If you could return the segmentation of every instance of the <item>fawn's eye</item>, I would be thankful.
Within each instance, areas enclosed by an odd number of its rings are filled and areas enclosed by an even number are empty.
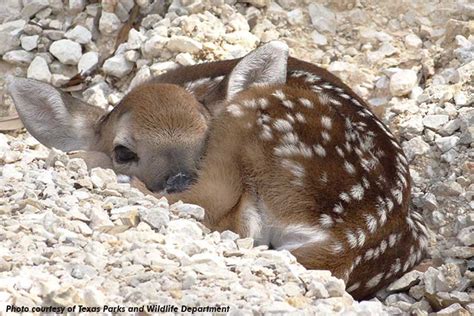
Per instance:
[[[137,154],[126,147],[121,145],[119,145],[114,148],[115,159],[117,163],[128,163],[139,160]]]

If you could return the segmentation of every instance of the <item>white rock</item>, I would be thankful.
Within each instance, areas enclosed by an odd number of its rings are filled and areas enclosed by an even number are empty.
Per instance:
[[[428,128],[438,131],[441,127],[449,121],[449,117],[448,115],[440,114],[435,114],[433,115],[426,115],[423,119],[423,125]]]
[[[203,208],[197,205],[191,204],[183,203],[181,204],[176,204],[172,206],[172,208],[182,215],[188,215],[198,220],[202,220],[204,218],[205,212]]]
[[[2,59],[7,62],[13,64],[22,65],[26,65],[30,63],[33,59],[34,55],[33,53],[22,50],[15,50],[7,52],[3,55]]]
[[[6,179],[15,179],[19,180],[23,178],[23,173],[17,170],[16,166],[13,164],[7,164],[2,167],[2,176]]]
[[[90,172],[90,179],[95,187],[99,188],[100,189],[104,189],[108,183],[115,183],[117,182],[117,178],[113,170],[107,169],[97,168],[93,168]]]
[[[82,50],[81,45],[75,42],[68,39],[62,39],[52,43],[49,49],[50,53],[55,57],[62,63],[68,65],[76,65],[79,61],[82,55]]]
[[[174,220],[169,222],[167,228],[167,232],[170,234],[174,234],[178,235],[187,240],[198,240],[202,238],[202,231],[197,224],[189,220],[183,219]]]
[[[70,0],[68,1],[69,5],[69,9],[71,13],[77,13],[82,12],[85,6],[85,0]]]
[[[88,52],[81,56],[81,57],[78,63],[78,72],[83,73],[93,68],[98,64],[99,58],[99,54],[96,52]]]
[[[239,13],[234,13],[229,19],[229,26],[231,26],[234,31],[250,31],[250,27],[248,23],[246,18],[241,14]]]
[[[315,44],[323,46],[328,44],[328,42],[326,36],[323,35],[316,31],[313,31],[311,34],[312,39]]]
[[[145,66],[146,67],[142,67],[136,74],[130,83],[129,87],[129,91],[130,90],[145,82],[150,79],[151,75],[151,73],[149,67]]]
[[[86,44],[90,42],[92,38],[92,34],[91,33],[88,29],[81,25],[76,25],[74,28],[65,33],[65,37],[74,41],[81,44]]]
[[[245,2],[250,4],[258,8],[262,8],[269,5],[271,1],[269,0],[240,0],[240,2]]]
[[[466,94],[462,91],[460,91],[454,94],[454,98],[455,104],[459,106],[463,106],[467,105],[468,101]]]
[[[473,246],[474,244],[474,226],[471,226],[464,228],[458,233],[457,238],[466,246]]]
[[[16,20],[7,22],[0,25],[0,55],[2,55],[6,52],[16,48],[20,45],[20,41],[19,37],[26,23],[24,20]]]
[[[409,140],[410,141],[403,142],[402,147],[409,161],[413,159],[414,157],[419,155],[423,155],[430,151],[430,145],[425,142],[421,136],[417,136]]]
[[[40,56],[36,56],[29,66],[27,72],[27,77],[29,78],[38,80],[46,82],[51,82],[51,76],[52,76],[47,63],[45,59]]]
[[[160,56],[169,40],[169,38],[158,35],[153,35],[150,39],[146,41],[142,47],[142,51],[143,55],[147,58],[153,58],[159,56]]]
[[[198,52],[203,48],[201,43],[189,37],[185,36],[173,36],[168,42],[166,46],[169,50],[176,52],[181,52],[196,53]]]
[[[436,139],[435,142],[438,148],[443,152],[445,152],[454,147],[458,144],[459,140],[459,137],[455,136],[449,136],[445,137],[441,137]]]
[[[313,25],[319,32],[328,32],[334,34],[336,31],[337,22],[336,19],[336,15],[332,11],[320,4],[311,3],[308,7],[308,11]]]
[[[132,71],[134,64],[128,61],[123,54],[122,54],[111,57],[104,62],[103,69],[106,74],[114,76],[120,78],[126,75]]]
[[[38,44],[39,36],[37,35],[33,35],[31,36],[25,36],[21,37],[21,46],[24,50],[29,51],[30,51],[36,48]]]
[[[417,35],[413,34],[407,34],[404,39],[406,47],[408,48],[417,49],[421,47],[422,45],[422,41]]]
[[[415,71],[408,69],[401,69],[391,76],[390,81],[390,91],[392,95],[397,96],[403,96],[409,94],[416,85],[417,83],[417,74]]]
[[[99,31],[105,35],[109,35],[113,34],[119,30],[121,26],[121,22],[117,16],[113,13],[107,12],[102,12],[102,15],[99,21]]]
[[[235,31],[237,32],[227,33],[224,36],[225,41],[232,44],[240,45],[245,48],[250,49],[254,49],[259,41],[258,37],[257,37],[253,34],[249,32],[241,31]]]
[[[49,5],[48,0],[23,0],[23,8],[21,12],[22,16],[29,18],[33,16],[41,10],[45,8]]]
[[[138,31],[133,28],[132,28],[129,33],[128,36],[127,47],[129,50],[136,49],[140,49],[140,48],[142,44],[146,39],[146,37]]]
[[[167,225],[168,224],[170,220],[168,210],[160,207],[156,207],[158,208],[153,208],[149,209],[141,210],[139,212],[140,219],[148,224],[152,227],[158,230],[162,227]]]
[[[303,12],[301,8],[297,8],[293,10],[292,10],[287,13],[288,21],[291,25],[299,25],[304,23],[304,17]]]
[[[185,66],[194,65],[195,63],[193,56],[189,53],[181,53],[177,55],[175,59],[178,64]]]

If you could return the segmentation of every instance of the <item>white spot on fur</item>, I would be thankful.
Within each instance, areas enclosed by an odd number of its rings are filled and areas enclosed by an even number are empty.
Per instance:
[[[228,106],[226,110],[228,110],[226,111],[232,115],[232,116],[237,117],[242,117],[243,115],[243,113],[240,107],[236,104],[232,104]]]
[[[347,232],[346,230],[346,238],[348,242],[350,247],[352,248],[356,248],[358,244],[358,241],[356,236],[352,231],[348,230]]]
[[[397,189],[392,189],[391,192],[394,197],[399,205],[401,205],[403,200],[403,195],[401,190]]]
[[[287,121],[283,119],[278,119],[274,121],[273,126],[275,129],[281,132],[287,132],[292,131],[293,128],[291,124]]]
[[[351,292],[357,290],[360,286],[360,282],[357,282],[353,284],[346,289],[347,292]]]
[[[299,142],[299,138],[294,132],[290,132],[285,134],[284,134],[281,140],[283,143],[294,144],[298,143]]]
[[[314,107],[313,103],[309,100],[305,98],[300,98],[298,99],[299,101],[304,107],[312,109]]]
[[[327,184],[328,180],[328,177],[327,172],[322,172],[319,180],[320,180],[321,183],[326,184]]]
[[[364,214],[365,219],[367,227],[370,233],[375,233],[377,229],[377,221],[375,217],[371,214]]]
[[[344,211],[344,209],[341,203],[338,203],[334,206],[333,211],[334,212],[338,214],[342,214]]]
[[[322,214],[320,217],[319,224],[320,222],[321,227],[326,228],[330,228],[334,225],[334,221],[332,217],[330,215],[326,214]]]
[[[266,110],[264,109],[268,108],[269,104],[269,100],[265,98],[259,98],[257,101],[258,104],[261,109]]]
[[[284,159],[281,161],[281,165],[286,169],[291,172],[294,176],[300,178],[304,177],[305,173],[305,169],[304,168],[300,163],[286,159]]]
[[[273,135],[271,129],[268,125],[263,125],[262,127],[262,131],[260,135],[260,138],[263,140],[269,141],[273,139]]]
[[[345,161],[344,164],[344,169],[350,174],[355,174],[356,171],[354,165],[347,161]]]
[[[252,109],[256,109],[257,107],[257,102],[253,99],[247,99],[242,102],[242,104],[244,107]]]
[[[292,101],[288,100],[283,100],[282,103],[284,106],[290,109],[292,109],[294,106]]]
[[[325,157],[326,155],[326,150],[319,144],[315,145],[314,144],[313,148],[316,154],[321,157]]]
[[[282,90],[275,90],[274,93],[272,93],[273,96],[281,100],[285,100],[286,99],[286,95],[284,94]]]
[[[328,232],[319,228],[313,226],[309,226],[301,224],[291,224],[280,228],[272,228],[271,244],[275,249],[280,250],[286,249],[290,251],[302,247],[307,246],[311,244],[325,242],[330,236]]]
[[[339,96],[343,98],[348,100],[348,99],[352,98],[347,94],[343,93],[340,93]]]
[[[390,234],[388,240],[388,244],[390,248],[394,246],[397,240],[397,235],[395,233],[391,233],[393,234]]]
[[[357,184],[353,186],[352,186],[350,190],[350,193],[353,198],[357,200],[362,200],[362,199],[364,195],[364,189],[361,184]]]
[[[351,199],[349,195],[345,192],[341,192],[343,193],[340,193],[339,198],[340,196],[340,199],[348,203],[349,201],[350,203]]]
[[[332,139],[331,138],[328,132],[324,131],[322,131],[321,134],[321,136],[324,142],[328,142]]]
[[[366,236],[363,230],[359,228],[357,231],[357,242],[359,247],[362,247],[364,245],[366,238]]]
[[[338,242],[333,242],[332,246],[331,247],[333,251],[333,252],[338,253],[340,253],[344,251],[344,245],[343,247],[342,243]]]
[[[377,286],[380,282],[384,274],[383,271],[372,278],[366,283],[366,287],[368,288],[372,288]]]
[[[301,123],[306,123],[306,120],[303,114],[301,113],[296,113],[295,116],[296,120]]]
[[[332,127],[332,119],[330,117],[326,116],[323,115],[321,118],[321,123],[323,127],[327,129],[331,129]]]
[[[324,105],[328,105],[330,103],[331,99],[329,95],[325,93],[318,93],[318,97],[321,104]]]

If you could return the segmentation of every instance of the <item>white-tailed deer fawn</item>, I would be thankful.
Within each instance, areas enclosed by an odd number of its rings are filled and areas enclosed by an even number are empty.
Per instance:
[[[409,208],[410,182],[408,163],[398,143],[388,129],[375,117],[362,100],[336,77],[316,66],[288,57],[288,48],[284,43],[273,42],[263,46],[241,59],[177,69],[135,89],[109,114],[68,97],[46,84],[24,79],[10,80],[9,87],[20,115],[29,131],[44,144],[66,150],[82,149],[102,152],[111,157],[115,169],[119,172],[138,177],[151,191],[163,191],[171,201],[181,200],[203,206],[206,211],[204,222],[210,229],[235,231],[243,237],[253,237],[257,243],[291,251],[302,264],[310,269],[326,269],[346,281],[348,289],[356,298],[366,297],[403,274],[420,261],[428,241],[426,230],[420,215]]]

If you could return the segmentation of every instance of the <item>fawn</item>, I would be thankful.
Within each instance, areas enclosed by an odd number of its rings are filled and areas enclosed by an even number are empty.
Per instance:
[[[26,79],[9,79],[9,88],[21,118],[29,132],[46,145],[57,147],[65,151],[81,149],[100,152],[110,158],[112,167],[118,172],[137,177],[152,191],[165,196],[172,202],[180,200],[200,205],[206,210],[204,224],[217,231],[230,230],[275,249],[287,249],[308,269],[327,269],[346,282],[348,291],[357,299],[371,295],[406,272],[421,260],[428,241],[427,232],[420,214],[410,209],[410,179],[408,163],[401,148],[387,127],[378,120],[359,97],[337,78],[321,68],[288,56],[288,47],[282,42],[269,42],[241,59],[210,63],[176,69],[134,89],[109,113],[74,99],[46,84]]]

